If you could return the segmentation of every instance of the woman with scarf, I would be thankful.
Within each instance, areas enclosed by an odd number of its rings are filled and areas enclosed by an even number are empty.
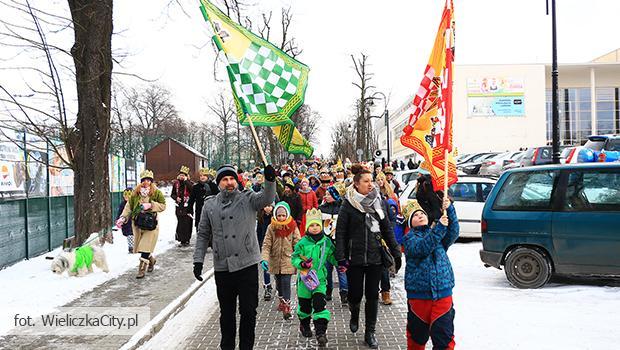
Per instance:
[[[300,181],[300,186],[298,192],[301,199],[302,213],[304,213],[302,219],[300,227],[305,227],[306,217],[305,213],[309,210],[315,208],[313,209],[318,209],[318,200],[315,193],[312,189],[309,184],[309,180],[306,178],[302,178]]]
[[[283,313],[283,317],[286,321],[291,318],[291,277],[295,270],[292,264],[292,255],[295,246],[301,238],[300,233],[295,221],[292,217],[290,209],[286,202],[280,202],[275,205],[273,212],[274,214],[269,225],[262,245],[261,262],[262,269],[275,276],[279,300],[278,310]]]
[[[388,210],[378,189],[374,186],[371,172],[356,163],[351,170],[354,175],[352,185],[347,188],[343,204],[340,210],[336,230],[336,256],[340,270],[347,270],[349,308],[351,313],[350,330],[354,333],[359,329],[359,317],[361,301],[364,293],[366,298],[365,309],[365,330],[364,341],[371,348],[377,348],[378,344],[375,334],[378,306],[379,283],[383,269],[381,239],[385,241],[395,259],[396,271],[401,267],[400,251],[396,242],[388,216]]]
[[[121,215],[116,222],[116,227],[122,227],[122,225],[132,219],[132,228],[134,236],[134,253],[140,253],[140,261],[137,278],[139,279],[145,277],[145,271],[152,272],[156,261],[155,257],[152,254],[158,239],[159,227],[157,222],[154,229],[150,230],[138,227],[139,220],[136,220],[140,214],[144,215],[149,213],[154,215],[157,219],[157,213],[165,211],[166,205],[163,193],[157,188],[153,182],[153,172],[149,170],[145,170],[140,174],[141,184],[134,190]]]

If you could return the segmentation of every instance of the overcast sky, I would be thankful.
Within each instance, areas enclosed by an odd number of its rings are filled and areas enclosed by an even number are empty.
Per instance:
[[[370,70],[375,74],[373,82],[377,89],[391,96],[390,109],[398,108],[418,87],[436,32],[444,0],[387,0],[379,1],[357,0],[314,0],[310,1],[254,0],[255,5],[247,11],[257,21],[259,13],[274,10],[274,27],[278,26],[280,7],[291,6],[295,16],[289,33],[295,36],[304,53],[297,58],[311,68],[305,102],[324,117],[318,143],[314,145],[318,154],[329,155],[331,125],[352,114],[352,105],[359,92],[352,84],[354,74],[350,54],[369,54]],[[221,89],[230,90],[228,82],[216,83],[213,77],[214,52],[210,44],[201,50],[196,48],[210,41],[210,34],[199,10],[199,0],[179,0],[189,17],[176,5],[164,12],[168,0],[116,0],[114,4],[114,30],[120,34],[114,36],[113,47],[131,52],[119,70],[136,72],[145,77],[158,80],[172,91],[175,103],[182,117],[191,120],[203,120],[208,117],[204,103]],[[545,15],[545,0],[454,0],[456,24],[456,64],[545,63],[551,60],[551,17]],[[617,17],[620,12],[620,0],[558,0],[558,56],[560,62],[585,62],[620,47],[620,30]],[[125,85],[141,84],[135,79],[125,79]],[[53,6],[67,6],[65,1],[53,0]],[[73,42],[67,42],[68,49]]]

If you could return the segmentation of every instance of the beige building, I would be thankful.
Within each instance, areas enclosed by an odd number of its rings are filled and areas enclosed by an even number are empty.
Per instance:
[[[454,142],[459,153],[516,150],[521,148],[549,144],[551,139],[551,66],[543,64],[500,64],[494,65],[455,65],[453,90]],[[600,134],[620,133],[620,50],[616,50],[587,63],[559,65],[560,137],[562,144],[583,144],[589,135]],[[401,159],[415,156],[413,151],[401,145],[399,140],[404,126],[413,110],[412,96],[395,110],[390,110],[391,148],[391,159]],[[387,148],[385,122],[381,120],[375,124],[380,148],[385,152]]]

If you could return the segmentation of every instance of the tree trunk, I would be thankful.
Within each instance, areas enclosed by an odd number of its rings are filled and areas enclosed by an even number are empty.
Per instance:
[[[74,213],[77,244],[81,244],[92,232],[107,233],[111,227],[111,214],[109,184],[108,156],[110,137],[111,74],[112,70],[111,38],[113,25],[112,18],[112,0],[68,0],[72,18],[75,36],[75,42],[71,50],[75,66],[78,103],[76,130],[71,142],[74,150]]]

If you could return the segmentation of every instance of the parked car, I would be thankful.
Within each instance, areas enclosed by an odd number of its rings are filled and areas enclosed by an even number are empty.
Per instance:
[[[428,171],[421,169],[417,169],[398,171],[397,170],[394,174],[395,179],[400,183],[402,187],[403,187],[409,183],[409,182],[417,180],[418,177],[421,172],[427,174],[428,174]]]
[[[496,180],[490,178],[471,176],[461,176],[456,184],[454,184],[448,189],[448,194],[454,201],[455,208],[459,217],[460,233],[460,237],[471,238],[481,238],[480,226],[482,210],[486,199],[494,185]],[[416,199],[415,192],[417,182],[410,182],[401,194],[399,199],[402,207],[404,207],[409,199]]]
[[[461,164],[457,166],[457,170],[458,169],[469,175],[477,175],[481,167],[484,162],[492,159],[500,153],[488,153],[484,155],[471,162]]]
[[[483,162],[479,170],[478,174],[482,176],[499,176],[502,172],[503,167],[511,163],[515,162],[514,158],[518,156],[524,152],[516,151],[511,151],[502,153]]]
[[[583,148],[586,149],[579,153],[579,162],[612,162],[620,160],[620,135],[595,135],[589,137]]]
[[[463,164],[465,163],[474,162],[485,156],[486,156],[494,152],[479,152],[481,153],[476,153],[470,154],[465,157],[459,157],[456,161],[457,165]]]
[[[543,165],[552,163],[552,146],[544,146],[542,147],[536,147],[528,148],[525,152],[520,164],[522,167],[527,166]]]
[[[538,288],[546,284],[552,275],[591,275],[620,276],[620,239],[618,227],[620,220],[620,163],[584,163],[522,168],[509,170],[502,175],[490,194],[483,210],[481,226],[483,248],[480,252],[480,258],[486,267],[504,268],[508,281],[517,288]]]
[[[525,156],[526,152],[522,151],[512,159],[513,161],[506,164],[502,167],[502,169],[501,173],[502,173],[508,170],[521,167],[521,161],[524,156]]]
[[[560,159],[560,163],[565,164],[572,164],[579,163],[579,157],[580,151],[585,148],[582,146],[573,146],[571,147],[563,148],[565,149],[561,152]]]

